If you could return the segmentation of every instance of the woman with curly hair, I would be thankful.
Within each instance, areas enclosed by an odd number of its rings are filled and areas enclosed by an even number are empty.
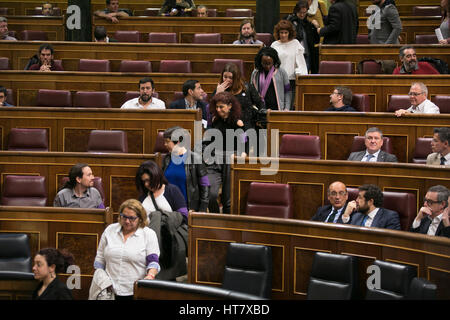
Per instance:
[[[264,102],[267,109],[278,110],[289,110],[291,103],[291,90],[288,75],[284,69],[280,68],[281,62],[275,49],[271,47],[263,47],[258,53],[255,58],[255,69],[251,75],[251,82],[255,88],[256,88]]]
[[[296,38],[296,32],[292,23],[287,20],[281,20],[274,28],[274,38],[278,41],[274,41],[271,45],[278,53],[281,62],[281,66],[286,72],[290,81],[292,94],[291,107],[295,98],[295,83],[296,75],[304,75],[308,74],[307,66],[304,57],[304,48]]]
[[[222,191],[221,202],[223,205],[222,213],[230,213],[230,207],[231,203],[230,198],[230,159],[232,155],[238,152],[240,156],[246,156],[246,152],[242,152],[248,148],[243,130],[240,135],[236,130],[240,129],[244,129],[244,122],[240,119],[241,113],[240,103],[232,93],[226,91],[215,94],[210,103],[210,111],[212,114],[212,127],[206,131],[204,144],[208,145],[204,149],[203,154],[207,167],[208,177],[211,185],[210,188],[209,212],[219,213],[220,209],[217,202],[218,192],[222,184]],[[234,133],[233,137],[229,133]]]
[[[56,273],[66,273],[67,267],[73,264],[74,259],[72,254],[65,250],[60,250],[53,248],[46,248],[39,251],[34,258],[34,264],[32,268],[35,279],[40,281],[38,286],[33,293],[32,298],[34,300],[71,300],[73,299],[71,291],[67,288],[66,284],[58,280]]]

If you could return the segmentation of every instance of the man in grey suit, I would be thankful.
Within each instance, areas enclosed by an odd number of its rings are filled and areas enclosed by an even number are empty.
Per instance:
[[[349,202],[342,216],[343,223],[345,223],[365,227],[372,227],[392,229],[397,230],[401,230],[399,216],[397,212],[387,209],[381,207],[383,203],[383,194],[379,187],[372,184],[366,184],[359,187],[359,191],[357,199]]]
[[[383,143],[383,135],[380,129],[373,127],[367,130],[365,134],[365,142],[366,150],[357,152],[352,152],[347,160],[353,161],[374,162],[398,162],[396,156],[381,150]]]
[[[441,165],[450,166],[450,127],[443,127],[441,128],[434,128],[434,133],[432,141],[431,146],[433,153],[429,154],[427,157],[426,165]]]

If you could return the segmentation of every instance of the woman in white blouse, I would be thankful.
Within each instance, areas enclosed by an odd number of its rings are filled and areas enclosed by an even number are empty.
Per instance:
[[[292,23],[287,20],[281,20],[274,28],[273,36],[278,41],[274,41],[271,45],[277,52],[281,62],[281,66],[280,67],[284,69],[288,75],[291,86],[292,99],[291,100],[291,109],[295,98],[295,83],[296,75],[304,75],[308,74],[306,62],[304,56],[304,48],[296,38],[296,32]]]
[[[146,212],[139,200],[129,199],[122,203],[119,209],[119,222],[109,225],[105,230],[102,235],[97,251],[94,264],[95,269],[104,269],[112,280],[113,286],[113,290],[117,300],[124,299],[132,299],[134,282],[140,279],[154,279],[160,269],[159,260],[160,253],[157,236],[154,231],[148,228],[148,220]]]

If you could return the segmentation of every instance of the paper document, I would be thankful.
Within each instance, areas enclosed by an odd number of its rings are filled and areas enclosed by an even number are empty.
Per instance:
[[[441,31],[440,28],[436,28],[438,29],[435,29],[435,33],[437,37],[438,41],[438,42],[444,39]]]

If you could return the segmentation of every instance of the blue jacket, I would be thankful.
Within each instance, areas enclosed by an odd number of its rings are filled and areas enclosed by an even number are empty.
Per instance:
[[[169,109],[186,109],[185,98],[181,98],[172,102],[169,107]],[[197,108],[201,108],[202,110],[202,118],[203,120],[207,120],[207,107],[208,105],[204,102],[200,100],[198,101],[197,102]]]
[[[398,213],[394,211],[387,209],[383,208],[379,208],[379,209],[372,222],[371,227],[384,228],[388,229],[401,230],[400,222]],[[362,222],[366,215],[360,212],[356,212],[351,215],[350,224],[354,225],[361,226]]]

